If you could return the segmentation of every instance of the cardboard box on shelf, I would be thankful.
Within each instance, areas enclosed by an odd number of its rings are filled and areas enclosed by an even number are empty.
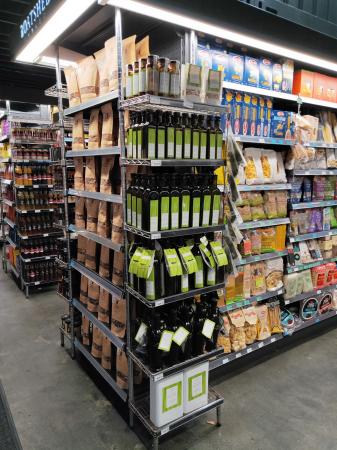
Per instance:
[[[243,84],[244,70],[244,57],[245,56],[234,53],[228,53],[228,74],[227,81],[234,82],[234,83]]]
[[[313,97],[314,81],[314,73],[309,71],[303,70],[299,70],[294,72],[293,89],[292,91],[294,95],[295,94],[301,95],[305,97]]]
[[[272,62],[270,59],[266,58],[261,58],[259,62],[259,87],[261,88],[268,89],[272,89]]]

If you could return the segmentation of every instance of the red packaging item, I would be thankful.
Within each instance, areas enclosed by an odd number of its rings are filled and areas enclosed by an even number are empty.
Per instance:
[[[314,73],[309,71],[303,70],[298,70],[300,71],[295,71],[294,75],[293,86],[293,91],[292,89],[293,94],[297,94],[301,95],[305,97],[312,97],[313,95],[314,77]]]
[[[325,264],[326,268],[327,277],[326,279],[326,283],[330,285],[333,284],[334,284],[334,276],[336,268],[336,267],[335,263],[332,262],[330,263]]]
[[[327,273],[325,265],[321,265],[313,268],[311,270],[312,279],[314,288],[318,289],[323,287],[326,285]]]
[[[337,267],[335,267],[333,275],[333,280],[332,284],[337,284]]]
[[[322,100],[326,100],[326,86],[327,84],[325,79],[327,77],[323,75],[318,73],[314,73],[313,84],[313,98],[321,99]]]

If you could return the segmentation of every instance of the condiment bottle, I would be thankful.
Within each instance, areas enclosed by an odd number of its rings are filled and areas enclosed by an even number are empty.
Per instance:
[[[170,97],[179,98],[180,98],[180,62],[176,60],[172,60],[169,62],[169,66],[168,68],[170,76],[170,80],[169,93]]]
[[[126,84],[125,97],[128,98],[132,97],[133,93],[133,68],[132,64],[127,64],[126,67]]]
[[[158,56],[156,55],[150,55],[147,57],[146,74],[146,93],[153,95],[158,95],[158,66],[157,68],[158,60]]]
[[[160,57],[158,60],[158,64],[159,84],[158,95],[161,96],[168,96],[169,94],[170,82],[170,75],[168,70],[169,60],[169,59],[164,57]]]

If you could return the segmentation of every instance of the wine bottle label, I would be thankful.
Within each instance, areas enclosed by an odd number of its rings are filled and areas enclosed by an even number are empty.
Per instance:
[[[175,229],[179,228],[179,197],[171,197],[171,229]]]
[[[146,92],[146,71],[145,69],[141,69],[139,73],[139,92],[143,93]]]
[[[195,131],[194,131],[192,135],[193,141],[192,158],[193,159],[198,159],[199,157],[199,146],[200,136],[199,132]]]
[[[210,133],[210,140],[209,142],[210,146],[209,151],[210,159],[215,159],[216,155],[216,142],[215,135],[214,133]]]
[[[187,246],[185,247],[181,247],[178,249],[184,269],[187,274],[191,274],[197,272],[198,268],[197,262],[191,250],[191,247]]]
[[[206,319],[203,326],[202,333],[206,338],[211,339],[212,337],[215,326],[216,325],[215,322],[208,319]]]
[[[207,275],[207,285],[210,286],[215,285],[216,274],[216,270],[214,269],[208,268]]]
[[[154,232],[158,231],[159,227],[159,204],[158,200],[150,200],[150,232]]]
[[[213,200],[213,204],[212,215],[211,224],[214,225],[218,225],[219,221],[220,212],[220,208],[221,200],[220,195],[214,195]]]
[[[169,352],[171,347],[172,341],[172,340],[174,333],[170,331],[166,330],[164,330],[161,335],[160,341],[158,346],[158,350],[159,349],[163,351]]]
[[[217,137],[216,142],[217,140],[216,151],[216,159],[222,159],[222,145],[223,137],[221,133],[217,133]]]
[[[136,159],[137,157],[137,131],[135,128],[132,133],[132,157]]]
[[[132,215],[131,210],[132,212],[131,204],[132,198],[130,193],[127,193],[127,224],[131,225],[132,221]]]
[[[190,159],[191,157],[191,129],[187,128],[185,128],[184,133],[184,153],[183,155],[184,159]]]
[[[192,227],[199,227],[200,223],[200,207],[201,199],[199,198],[194,198],[193,200],[192,219]]]
[[[204,287],[204,279],[203,262],[202,257],[199,255],[198,254],[195,258],[196,260],[198,269],[196,273],[195,274],[195,288],[198,289]]]
[[[158,129],[158,134],[157,138],[158,146],[157,144],[158,150],[158,156],[157,154],[158,159],[165,159],[165,129]]]
[[[149,300],[155,300],[155,273],[154,268],[153,268],[148,279],[146,281],[146,298]]]
[[[174,133],[175,131],[173,127],[167,127],[167,157],[170,158],[174,158]]]
[[[179,346],[181,346],[186,340],[189,334],[190,334],[188,330],[182,326],[180,326],[175,332],[172,340]]]
[[[137,158],[140,159],[142,158],[142,136],[143,134],[142,129],[138,129],[137,132]]]
[[[206,155],[207,141],[207,133],[205,132],[201,132],[200,135],[200,159],[206,159]]]
[[[135,96],[139,95],[139,73],[134,73],[133,76],[133,90],[132,95]]]
[[[228,260],[225,251],[221,245],[222,244],[218,241],[212,241],[214,242],[210,242],[212,253],[218,267],[224,266],[228,264]]]
[[[155,159],[155,152],[156,134],[156,129],[154,128],[148,128],[148,156],[147,154],[148,159]]]
[[[175,158],[178,159],[182,159],[182,130],[176,130],[175,139]]]
[[[182,293],[190,291],[189,290],[189,279],[188,274],[183,274],[181,277],[181,291]]]
[[[137,198],[136,207],[137,205],[137,227],[141,229],[142,229],[142,198]]]
[[[133,156],[133,130],[130,128],[129,127],[127,134],[127,156],[128,158],[132,158]]]
[[[137,226],[137,197],[134,195],[132,195],[131,206],[132,221],[131,222],[132,226]]]
[[[190,197],[189,195],[186,195],[182,196],[182,221],[181,226],[184,227],[189,227],[189,222],[190,204]]]
[[[142,345],[145,343],[148,326],[142,322],[141,323],[135,337],[135,341],[141,345]]]
[[[207,226],[209,225],[210,217],[211,199],[211,197],[210,195],[206,195],[204,196],[203,207],[202,226]]]
[[[126,78],[126,89],[125,94],[126,98],[128,98],[132,97],[133,93],[133,76],[131,75],[127,75]]]
[[[169,197],[162,197],[161,200],[160,207],[161,213],[160,211],[161,216],[161,220],[160,225],[161,230],[168,230],[169,228],[169,207],[170,201]]]

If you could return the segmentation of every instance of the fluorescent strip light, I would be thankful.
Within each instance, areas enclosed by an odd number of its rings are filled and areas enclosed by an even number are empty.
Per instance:
[[[36,34],[32,39],[19,54],[16,58],[17,61],[29,63],[33,63],[50,44],[51,44],[88,9],[93,4],[97,2],[94,0],[66,0],[55,12],[42,28]]]
[[[148,16],[193,30],[198,31],[227,40],[258,49],[268,53],[272,53],[281,56],[329,70],[337,72],[337,63],[284,47],[265,41],[251,37],[223,28],[179,14],[170,11],[162,8],[148,5],[144,2],[133,0],[97,0],[102,4],[106,4],[137,13]]]

